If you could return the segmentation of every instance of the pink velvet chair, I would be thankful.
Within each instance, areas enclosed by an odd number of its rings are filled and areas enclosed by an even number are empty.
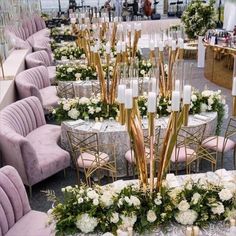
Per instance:
[[[0,169],[0,236],[51,236],[55,235],[53,230],[53,226],[46,226],[48,219],[47,214],[42,212],[31,210],[26,192],[24,186],[20,177],[16,170],[10,166],[6,166]]]
[[[224,136],[212,136],[207,138],[203,140],[202,145],[203,148],[209,149],[217,152],[217,157],[219,152],[220,154],[221,152],[221,166],[223,169],[223,162],[224,154],[228,152],[233,150],[234,154],[233,153],[234,163],[234,169],[236,169],[236,159],[235,155],[236,151],[236,142],[231,139],[232,137],[236,135],[236,119],[232,117],[233,118],[230,118],[226,131]]]
[[[41,50],[41,51],[34,52],[27,55],[25,59],[26,63],[26,67],[29,69],[35,67],[40,66],[44,65],[43,66],[47,67],[48,72],[51,83],[53,83],[55,82],[56,72],[56,66],[52,66],[52,59],[45,50]]]
[[[46,124],[44,113],[39,99],[35,97],[28,97],[28,98],[18,101],[4,108],[0,113],[0,149],[2,154],[3,164],[12,166],[16,168],[22,179],[24,184],[30,187],[39,182],[70,166],[70,157],[69,153],[61,148],[58,144],[61,133],[61,126]]]
[[[51,86],[50,79],[49,81],[48,71],[46,67],[44,66],[39,66],[24,71],[18,74],[16,77],[15,81],[18,93],[20,97],[21,98],[25,98],[31,96],[35,96],[41,101],[42,105],[46,112],[51,109],[57,106],[58,106],[59,97],[57,95],[57,91],[56,86]]]

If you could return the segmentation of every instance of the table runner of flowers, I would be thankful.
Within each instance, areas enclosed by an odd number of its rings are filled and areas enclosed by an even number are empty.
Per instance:
[[[73,187],[69,186],[62,189],[63,195],[63,200],[58,199],[54,193],[47,191],[48,199],[54,202],[54,207],[49,212],[49,219],[51,223],[55,223],[57,235],[72,235],[80,232],[85,233],[111,232],[115,234],[117,229],[126,230],[131,227],[138,233],[143,233],[154,230],[158,227],[167,227],[174,222],[185,226],[192,225],[196,225],[202,227],[210,223],[236,218],[236,185],[235,178],[228,181],[226,177],[215,177],[217,172],[213,173],[214,178],[187,179],[182,186],[172,187],[165,181],[160,191],[152,193],[142,191],[137,184],[125,184],[125,180],[116,185],[98,186],[91,188],[84,185]]]

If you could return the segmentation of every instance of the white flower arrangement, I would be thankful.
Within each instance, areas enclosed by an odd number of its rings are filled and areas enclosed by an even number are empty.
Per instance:
[[[65,200],[61,202],[55,195],[50,192],[50,199],[53,199],[55,207],[49,212],[50,222],[55,222],[56,226],[56,232],[61,233],[66,233],[68,229],[67,224],[67,217],[70,216],[70,221],[75,223],[70,224],[70,229],[74,234],[81,233],[109,232],[110,228],[114,234],[118,228],[127,231],[128,228],[132,228],[139,233],[143,233],[147,230],[151,230],[174,222],[184,225],[205,225],[208,223],[231,218],[236,216],[236,183],[232,181],[234,192],[224,187],[225,183],[219,182],[215,185],[208,182],[204,177],[204,180],[195,182],[188,180],[182,187],[169,188],[166,183],[159,192],[149,193],[143,193],[141,188],[137,185],[124,186],[121,182],[117,191],[117,186],[102,186],[86,187],[85,185],[72,187],[70,186],[63,188],[62,191],[65,196]]]

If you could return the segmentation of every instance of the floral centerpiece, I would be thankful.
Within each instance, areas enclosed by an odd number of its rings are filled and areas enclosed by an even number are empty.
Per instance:
[[[191,1],[188,5],[187,9],[183,12],[181,19],[185,27],[185,31],[188,36],[189,39],[194,39],[198,36],[202,36],[206,33],[208,29],[214,28],[216,26],[215,19],[216,21],[215,12],[215,8],[214,3],[215,5],[215,0],[210,0],[209,3],[203,3],[202,0],[194,0],[196,1]]]
[[[56,70],[56,79],[60,81],[68,81],[87,80],[95,80],[97,79],[97,75],[96,70],[91,67],[87,65],[77,64],[66,64],[62,65],[57,65]]]
[[[80,47],[72,46],[63,46],[65,47],[56,48],[54,51],[54,58],[57,60],[72,59],[70,60],[77,59],[85,59],[85,55],[83,49],[78,48]]]
[[[197,89],[192,92],[190,108],[190,114],[197,114],[203,112],[217,112],[217,126],[216,133],[218,134],[220,131],[225,113],[225,99],[222,98],[221,92],[220,90],[216,91],[208,90],[208,89],[201,92],[200,93]],[[171,112],[171,99],[168,97],[160,97],[157,102],[157,114],[160,116],[166,116],[170,114]],[[146,116],[147,114],[147,95],[145,92],[144,95],[139,97],[138,102],[140,112],[141,116]]]
[[[54,208],[48,211],[50,223],[55,223],[55,228],[57,235],[73,235],[80,232],[84,233],[111,232],[115,234],[117,229],[125,230],[126,231],[131,228],[138,233],[144,233],[163,226],[168,226],[174,223],[185,225],[193,225],[204,226],[210,223],[225,220],[236,216],[236,186],[233,182],[217,184],[213,182],[209,182],[205,179],[201,179],[196,182],[189,180],[182,186],[171,188],[165,182],[159,192],[155,192],[151,194],[149,192],[145,193],[140,189],[138,185],[128,185],[123,182],[113,186],[95,186],[92,188],[84,186],[67,187],[62,189],[64,197],[62,201],[57,198],[53,192],[47,191],[48,199],[54,201]]]
[[[70,28],[66,27],[64,28],[52,28],[51,30],[51,34],[52,38],[54,36],[63,35],[67,36],[68,35],[72,35],[72,30],[71,32]]]
[[[144,61],[146,60],[140,60],[139,63],[139,77],[143,77],[151,75],[150,74],[150,72],[152,68],[153,67],[151,62],[149,61],[151,60]]]
[[[100,98],[98,94],[97,97],[93,96],[90,98],[83,97],[81,98],[77,98],[61,99],[59,103],[59,107],[53,110],[52,113],[55,119],[60,122],[60,121],[72,119],[75,120],[80,119],[84,119],[87,117],[90,119],[95,119],[96,117],[101,118],[99,117],[107,118],[111,117],[116,118],[118,110],[118,106],[116,103],[108,106],[108,105],[103,103]]]

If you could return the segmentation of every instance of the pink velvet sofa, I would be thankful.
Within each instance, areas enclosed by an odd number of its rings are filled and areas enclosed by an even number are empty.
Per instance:
[[[10,165],[15,167],[22,179],[24,184],[30,187],[39,182],[70,166],[70,157],[69,153],[61,148],[58,144],[61,133],[61,126],[46,124],[45,118],[42,106],[38,98],[33,96],[13,103],[0,111],[0,148],[4,165]]]
[[[48,72],[51,83],[53,83],[55,82],[56,72],[56,66],[53,66],[52,63],[52,59],[45,50],[41,50],[41,51],[34,52],[27,55],[25,59],[26,63],[26,66],[28,69],[33,68],[39,66],[43,66],[47,67]]]
[[[44,66],[39,66],[24,71],[18,74],[16,77],[15,81],[19,97],[22,99],[31,96],[35,96],[40,100],[45,111],[46,112],[51,109],[58,106],[59,97],[57,95],[57,91],[56,86],[51,86],[51,85],[47,68]]]
[[[42,212],[31,210],[26,192],[24,186],[20,177],[16,170],[10,166],[6,166],[0,169],[0,236],[52,236],[56,234],[53,229],[53,225],[47,227],[48,218],[47,214]]]

